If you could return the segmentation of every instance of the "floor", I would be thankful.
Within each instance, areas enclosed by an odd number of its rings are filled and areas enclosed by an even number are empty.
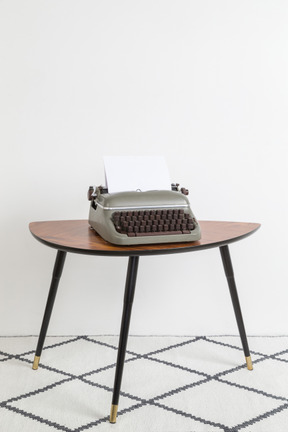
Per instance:
[[[38,371],[31,370],[37,338],[32,337],[0,337],[0,430],[7,432],[51,432],[55,431],[78,432],[124,431],[129,432],[212,432],[216,431],[233,432],[288,432],[288,337],[249,336],[254,371],[247,371],[239,336],[204,336],[200,337],[162,336],[129,336],[117,421],[115,425],[109,423],[109,418],[118,342],[118,336],[83,336],[47,337]]]

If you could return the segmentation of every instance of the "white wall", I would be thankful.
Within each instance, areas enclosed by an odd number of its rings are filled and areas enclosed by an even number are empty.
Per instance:
[[[262,228],[256,234],[230,247],[246,327],[248,334],[288,334],[287,306],[288,298],[287,275],[287,210],[288,26],[288,5],[286,0],[196,1],[147,0],[143,1],[89,0],[1,0],[0,6],[1,214],[1,272],[0,334],[38,334],[45,304],[56,251],[35,242],[28,230],[28,222],[37,220],[87,219],[89,205],[85,195],[90,184],[99,184],[104,181],[102,158],[104,154],[165,155],[173,179],[189,189],[193,211],[199,219],[261,222]],[[141,258],[131,328],[132,334],[236,334],[237,330],[218,249],[198,253]],[[69,254],[49,330],[50,334],[106,334],[119,332],[127,259],[83,256]]]

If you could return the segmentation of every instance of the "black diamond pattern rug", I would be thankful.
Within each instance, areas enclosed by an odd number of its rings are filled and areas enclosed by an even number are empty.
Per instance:
[[[72,336],[68,337],[47,337],[38,371],[31,370],[37,337],[0,337],[0,432],[51,432],[55,431],[76,432],[102,432],[106,431],[133,432],[288,432],[288,337],[249,337],[254,370],[248,372],[239,337],[233,336],[179,337],[171,336],[129,336],[117,421],[115,425],[109,424],[109,418],[118,342],[118,336]]]

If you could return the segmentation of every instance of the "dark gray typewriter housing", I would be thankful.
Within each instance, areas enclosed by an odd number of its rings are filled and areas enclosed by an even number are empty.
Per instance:
[[[199,224],[191,209],[189,201],[187,197],[188,190],[183,188],[178,192],[178,185],[172,184],[172,190],[158,190],[142,192],[134,191],[111,193],[106,189],[101,186],[95,187],[89,186],[88,198],[91,202],[89,217],[89,224],[103,239],[113,244],[120,245],[135,245],[159,243],[186,242],[198,241],[201,237],[201,233]]]

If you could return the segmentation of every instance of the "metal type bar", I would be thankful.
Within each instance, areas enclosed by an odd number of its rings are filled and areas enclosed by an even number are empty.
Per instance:
[[[246,333],[243,319],[240,304],[236,286],[232,264],[230,255],[228,245],[220,246],[220,251],[224,269],[228,284],[232,301],[233,306],[239,332],[244,352],[248,369],[251,370],[253,369]]]
[[[135,290],[137,275],[138,266],[139,260],[139,256],[130,256],[129,259],[127,271],[122,317],[117,358],[115,377],[110,418],[110,423],[116,423],[116,418],[121,384],[124,365],[126,349],[128,337],[131,314]]]
[[[38,369],[38,366],[47,331],[52,311],[59,283],[64,265],[67,252],[62,251],[58,250],[53,271],[51,283],[44,314],[41,328],[40,332],[33,365],[32,367],[34,370]]]

